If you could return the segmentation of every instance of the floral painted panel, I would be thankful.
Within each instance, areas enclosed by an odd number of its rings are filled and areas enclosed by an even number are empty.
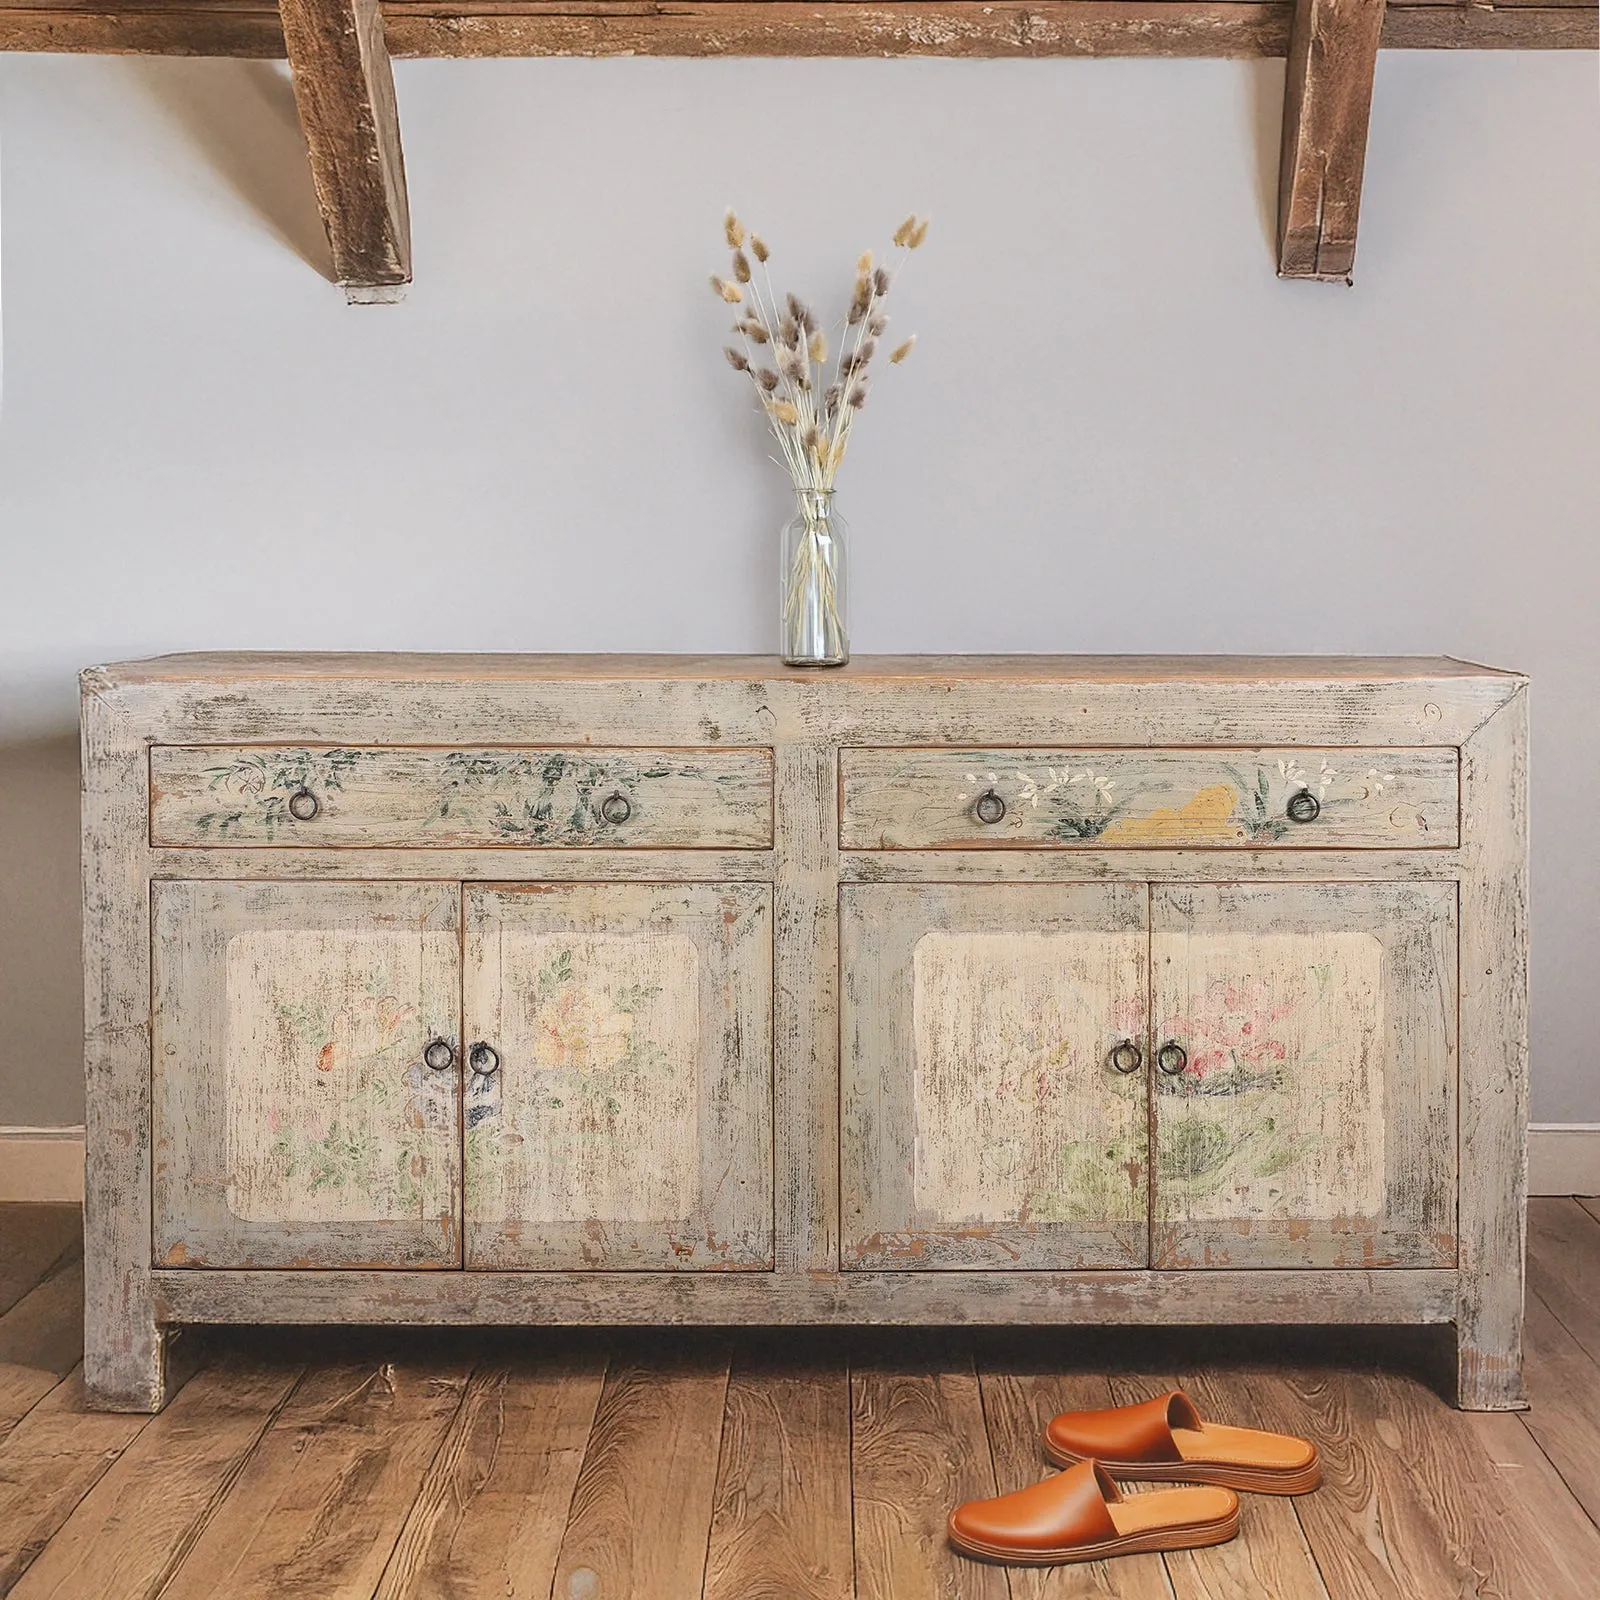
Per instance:
[[[691,1215],[699,1199],[700,962],[694,940],[680,934],[506,934],[500,940],[501,1009],[497,1033],[507,1064],[490,1078],[474,1072],[468,1090],[469,1198],[476,1217],[514,1219],[517,1224],[666,1221]]]
[[[840,1265],[845,1271],[1020,1270],[1142,1267],[1148,1260],[1148,1079],[1144,1055],[1148,978],[1148,890],[1143,883],[957,885],[852,883],[842,890],[840,957]],[[1111,1056],[1119,1044],[1134,1053],[1119,1072]]]
[[[1458,842],[1459,771],[1453,748],[1369,750],[845,750],[841,757],[844,803],[841,838],[845,849],[1097,847],[1259,848],[1273,846],[1368,848],[1451,846]]]
[[[165,846],[569,847],[764,848],[772,842],[772,762],[769,750],[595,749],[503,749],[155,746],[151,752],[152,841]]]
[[[1028,933],[932,931],[920,938],[912,955],[914,1066],[912,1088],[915,1131],[913,1197],[917,1219],[939,1226],[1061,1221],[1132,1222],[1144,1218],[1144,1075],[1107,1072],[1106,1053],[1117,1040],[1144,1038],[1143,939],[1113,932]]]
[[[772,1159],[771,889],[768,885],[573,884],[469,889],[466,988],[468,1038],[493,1050],[470,1058],[465,1100],[467,1265],[530,1269],[757,1269],[771,1265]]]
[[[423,1065],[423,1049],[435,1037],[454,1037],[456,940],[451,934],[276,929],[239,933],[227,942],[224,995],[227,1205],[245,1222],[378,1221],[404,1216],[449,1217],[455,1202],[456,1079],[453,1071],[435,1072]]]
[[[1175,1076],[1156,1071],[1156,1165],[1158,1217],[1177,1220],[1370,1218],[1381,1215],[1386,1200],[1383,955],[1382,939],[1370,931],[1322,931],[1305,933],[1218,934],[1192,939],[1156,932],[1152,949],[1158,968],[1181,947],[1182,992],[1166,992],[1157,1016],[1156,1039],[1178,1041],[1187,1054],[1187,1067]]]
[[[351,881],[337,884],[162,880],[152,884],[153,1047],[151,1084],[153,1244],[161,1266],[438,1268],[460,1265],[461,1158],[459,1125],[460,889],[456,883]],[[425,1066],[425,1052],[437,1041],[450,1058]]]
[[[1153,1265],[1170,1267],[1241,1266],[1379,1267],[1452,1265],[1455,1259],[1456,1067],[1455,1060],[1456,886],[1441,882],[1410,884],[1163,885],[1153,890]]]

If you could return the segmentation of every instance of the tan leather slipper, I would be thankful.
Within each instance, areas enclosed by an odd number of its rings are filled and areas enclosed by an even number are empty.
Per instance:
[[[1313,1491],[1322,1480],[1316,1446],[1298,1437],[1203,1422],[1191,1399],[1181,1389],[1142,1403],[1102,1410],[1058,1414],[1046,1427],[1044,1444],[1049,1460],[1062,1467],[1093,1458],[1115,1477],[1139,1480],[1179,1480],[1215,1484],[1258,1493],[1294,1495]]]
[[[1208,1486],[1155,1491],[1125,1498],[1109,1475],[1095,1461],[1087,1460],[1034,1486],[996,1498],[966,1503],[952,1512],[947,1523],[950,1542],[959,1552],[982,1559],[1021,1565],[1054,1565],[1103,1559],[1126,1554],[1185,1549],[1226,1542],[1237,1534],[1240,1500],[1230,1490]]]

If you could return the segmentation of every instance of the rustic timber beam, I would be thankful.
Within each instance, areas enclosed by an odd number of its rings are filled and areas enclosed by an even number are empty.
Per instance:
[[[1384,0],[1296,0],[1288,50],[1279,182],[1279,277],[1348,281],[1353,265],[1374,73],[1384,14]]]
[[[810,5],[789,0],[390,0],[381,6],[389,52],[394,58],[583,55],[729,56],[1148,56],[1268,57],[1286,55],[1293,0],[877,0],[821,0]],[[133,0],[121,7],[77,0],[0,0],[0,50],[283,58],[286,48],[277,10],[268,0]],[[1383,21],[1382,46],[1407,49],[1595,49],[1600,40],[1595,1],[1498,5],[1472,0],[1393,0]]]
[[[411,280],[410,224],[393,77],[377,0],[280,0],[282,31],[320,208],[332,251],[336,276],[352,299],[393,298],[397,287]]]

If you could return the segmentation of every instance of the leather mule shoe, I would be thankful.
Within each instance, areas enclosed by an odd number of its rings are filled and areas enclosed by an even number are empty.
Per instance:
[[[1046,1426],[1044,1444],[1047,1457],[1060,1467],[1093,1458],[1114,1476],[1132,1480],[1178,1480],[1222,1485],[1236,1490],[1285,1495],[1307,1493],[1320,1485],[1320,1464],[1315,1445],[1297,1437],[1203,1422],[1192,1400],[1181,1389],[1141,1403],[1115,1408],[1059,1414]]]
[[[961,1553],[986,1560],[1023,1565],[1051,1565],[1097,1560],[1125,1554],[1184,1549],[1226,1542],[1237,1534],[1239,1498],[1228,1489],[1215,1487],[1182,1488],[1144,1493],[1126,1499],[1106,1472],[1091,1459],[1022,1490],[988,1500],[968,1502],[951,1513],[948,1523],[949,1542]]]

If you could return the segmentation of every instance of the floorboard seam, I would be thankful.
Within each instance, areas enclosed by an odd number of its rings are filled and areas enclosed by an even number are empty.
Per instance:
[[[705,1525],[702,1560],[701,1600],[704,1600],[709,1562],[711,1538],[717,1503],[717,1493],[721,1477],[721,1470],[727,1433],[727,1410],[735,1352],[731,1348],[724,1363],[723,1400],[720,1410],[721,1422],[719,1433],[717,1466],[713,1476]]]
[[[262,1440],[301,1387],[310,1369],[304,1366],[280,1398],[268,1411],[259,1429],[207,1501],[194,1521],[181,1537],[146,1594],[148,1600],[159,1600],[175,1580],[181,1568],[252,1459]]]

